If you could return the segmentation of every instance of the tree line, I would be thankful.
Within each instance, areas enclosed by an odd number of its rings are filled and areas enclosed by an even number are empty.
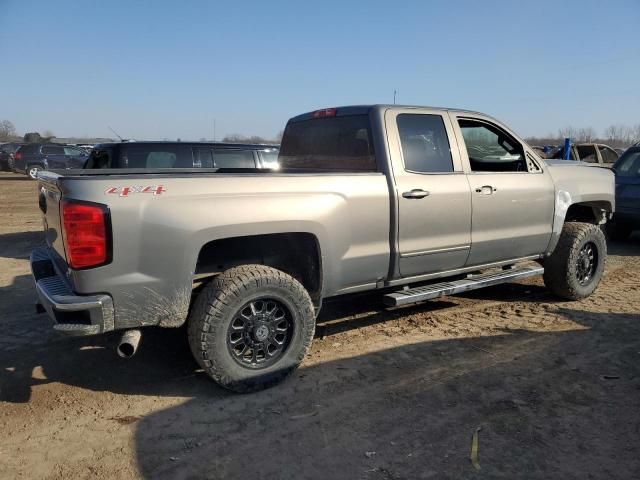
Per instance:
[[[634,126],[620,125],[612,125],[604,129],[601,136],[593,127],[582,128],[578,128],[570,126],[559,129],[556,135],[550,134],[544,137],[527,137],[526,141],[532,145],[559,145],[563,144],[565,138],[570,138],[575,143],[599,143],[606,144],[614,148],[625,148],[636,142],[640,141],[640,123]]]
[[[640,123],[634,126],[622,125],[612,125],[606,128],[600,136],[593,127],[577,128],[570,126],[559,129],[556,135],[550,134],[543,137],[525,137],[531,145],[559,145],[563,143],[565,138],[571,138],[574,143],[603,143],[615,148],[624,148],[640,140]],[[49,129],[41,134],[37,132],[28,132],[23,135],[18,135],[12,122],[8,120],[0,120],[0,142],[19,141],[30,143],[49,141],[56,136]],[[221,140],[225,143],[234,143],[279,144],[284,131],[280,131],[274,139],[265,138],[260,136],[248,136],[236,133],[227,135]],[[202,137],[200,141],[206,141]]]

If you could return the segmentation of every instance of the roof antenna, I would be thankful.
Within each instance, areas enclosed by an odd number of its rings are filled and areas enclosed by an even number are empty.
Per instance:
[[[394,89],[393,96],[393,103],[395,106],[396,102],[396,98],[397,90]]]
[[[116,131],[109,126],[108,125],[108,129],[117,136],[120,140],[122,142],[127,141],[121,137]]]

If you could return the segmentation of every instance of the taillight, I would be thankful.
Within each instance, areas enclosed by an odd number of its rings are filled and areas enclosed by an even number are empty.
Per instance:
[[[337,113],[337,109],[335,108],[325,108],[327,109],[323,109],[315,111],[314,111],[312,115],[313,117],[314,118],[335,117]]]
[[[68,263],[71,268],[78,269],[100,266],[109,262],[111,254],[111,244],[109,215],[107,207],[103,205],[64,200],[62,200],[62,208],[63,238]]]
[[[20,160],[22,156],[22,153],[18,151],[14,155],[14,159],[16,160]]]

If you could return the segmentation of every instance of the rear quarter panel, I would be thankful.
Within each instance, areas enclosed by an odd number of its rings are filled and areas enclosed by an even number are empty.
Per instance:
[[[385,175],[376,174],[335,174],[301,175],[273,174],[164,176],[100,176],[81,178],[63,178],[60,184],[64,197],[107,204],[110,208],[113,231],[113,260],[111,264],[94,269],[69,272],[77,293],[110,293],[114,298],[116,328],[156,324],[174,326],[182,324],[188,313],[194,271],[199,251],[204,244],[216,239],[283,232],[304,232],[314,234],[320,246],[323,278],[323,297],[367,288],[386,276],[389,264],[389,196]],[[125,187],[153,187],[146,193],[141,192],[122,194]]]

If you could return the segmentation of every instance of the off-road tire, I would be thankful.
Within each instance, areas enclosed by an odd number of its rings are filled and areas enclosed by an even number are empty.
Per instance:
[[[242,393],[265,389],[277,384],[291,374],[300,364],[305,356],[313,338],[315,327],[315,317],[313,304],[307,291],[296,279],[277,269],[261,265],[245,265],[230,269],[211,280],[201,291],[193,304],[188,321],[188,337],[191,350],[196,360],[212,379],[225,388]],[[247,302],[264,297],[272,298],[286,306],[291,315],[293,327],[293,331],[287,347],[275,364],[259,369],[253,369],[240,365],[232,356],[227,343],[228,332],[231,324],[237,316],[240,310]]]
[[[546,287],[556,295],[562,298],[570,300],[577,300],[587,297],[596,289],[603,275],[606,260],[607,250],[606,239],[601,229],[594,224],[578,222],[565,222],[559,241],[552,255],[543,262],[545,270],[543,276]],[[581,284],[578,278],[578,261],[581,250],[589,243],[595,246],[597,257],[595,262],[595,268],[590,280],[585,284]]]

